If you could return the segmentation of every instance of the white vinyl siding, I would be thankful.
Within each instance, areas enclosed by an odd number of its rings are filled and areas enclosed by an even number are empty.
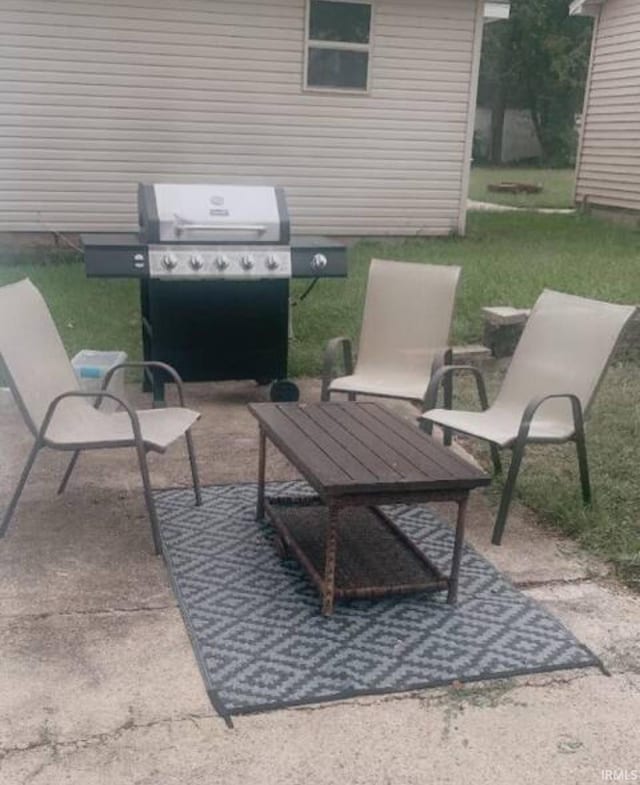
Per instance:
[[[588,204],[640,211],[640,0],[607,0],[603,6],[595,32],[590,81],[587,94],[577,177],[576,200],[580,203],[587,199]]]
[[[363,95],[303,91],[306,0],[0,0],[0,230],[125,230],[137,227],[136,188],[138,181],[218,182],[280,184],[287,189],[294,231],[352,235],[383,234],[444,234],[459,227],[465,159],[477,0],[375,0],[375,32],[370,65],[370,93]]]

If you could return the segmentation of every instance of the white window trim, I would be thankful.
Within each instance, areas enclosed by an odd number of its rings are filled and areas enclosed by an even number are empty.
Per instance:
[[[320,40],[309,38],[311,6],[312,0],[306,0],[302,86],[304,92],[321,93],[335,93],[358,96],[365,96],[369,94],[371,89],[371,79],[374,30],[375,0],[325,0],[329,2],[344,2],[357,3],[370,6],[371,12],[370,19],[369,40],[367,44]],[[367,68],[367,83],[364,89],[332,86],[314,86],[307,83],[310,47],[336,50],[365,52],[369,54]]]

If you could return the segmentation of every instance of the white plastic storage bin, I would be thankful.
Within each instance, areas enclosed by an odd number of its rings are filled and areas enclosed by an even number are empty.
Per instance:
[[[89,392],[101,390],[103,379],[110,368],[127,361],[127,353],[120,351],[98,351],[85,349],[76,354],[71,362],[82,389]],[[125,369],[120,369],[114,373],[107,390],[120,398],[125,398]],[[118,407],[116,402],[111,399],[104,399],[100,408],[104,411],[115,411]]]

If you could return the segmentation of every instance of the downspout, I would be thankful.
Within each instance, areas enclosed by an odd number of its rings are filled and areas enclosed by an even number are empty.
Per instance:
[[[484,0],[476,0],[476,8],[474,34],[474,42],[469,77],[469,88],[467,126],[462,167],[461,188],[457,230],[459,235],[464,235],[466,231],[466,217],[470,178],[471,161],[473,148],[473,141],[475,126],[476,108],[484,23]]]

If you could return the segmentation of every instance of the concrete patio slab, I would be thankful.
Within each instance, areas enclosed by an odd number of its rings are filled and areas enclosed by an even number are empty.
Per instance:
[[[0,541],[0,785],[95,785],[156,785],[220,783],[394,783],[598,783],[608,769],[640,771],[637,719],[640,714],[640,600],[607,577],[607,566],[583,554],[574,544],[538,528],[531,513],[516,506],[502,548],[489,545],[493,514],[484,495],[476,494],[470,509],[470,542],[535,599],[546,606],[603,659],[612,676],[590,669],[283,711],[238,718],[232,731],[212,711],[161,560],[154,557],[133,451],[106,451],[82,457],[65,496],[54,495],[66,458],[53,452],[41,455],[6,540]],[[204,412],[194,434],[204,483],[252,481],[256,470],[256,424],[244,405],[265,395],[265,390],[240,384],[188,386],[189,405]],[[14,406],[0,404],[0,505],[4,505],[31,442]],[[152,457],[152,478],[156,487],[189,484],[185,447],[177,445],[164,456]],[[272,480],[296,476],[289,465],[274,452],[269,468]],[[302,382],[303,397],[317,401],[320,387],[316,381]],[[416,411],[397,403],[394,408],[410,419]]]

